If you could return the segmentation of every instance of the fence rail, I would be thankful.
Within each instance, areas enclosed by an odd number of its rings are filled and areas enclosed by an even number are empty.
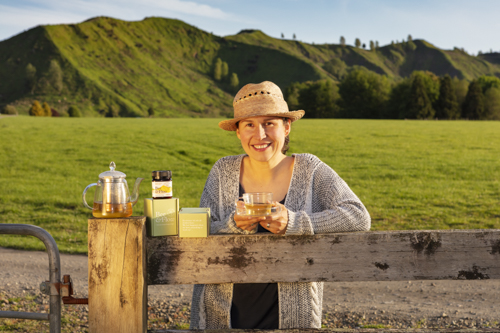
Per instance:
[[[241,283],[336,281],[384,281],[413,280],[500,279],[500,230],[433,230],[422,231],[361,232],[299,236],[255,235],[244,236],[226,235],[212,235],[207,238],[150,237],[147,241],[147,260],[148,284]]]

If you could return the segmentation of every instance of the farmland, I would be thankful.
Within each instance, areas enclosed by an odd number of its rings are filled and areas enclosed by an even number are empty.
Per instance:
[[[118,170],[126,173],[130,187],[137,176],[145,178],[140,190],[140,200],[134,208],[134,215],[143,215],[143,199],[151,196],[150,174],[151,170],[170,169],[173,173],[174,196],[180,197],[180,207],[193,207],[198,205],[205,180],[213,163],[223,156],[244,153],[235,134],[220,130],[217,125],[219,119],[69,118],[19,117],[0,118],[0,223],[24,223],[38,225],[52,233],[62,253],[87,253],[87,220],[92,213],[82,205],[81,195],[86,185],[97,181],[100,173],[107,170],[110,162],[115,161]],[[290,153],[314,153],[333,168],[351,187],[367,207],[372,217],[372,230],[452,229],[500,228],[500,122],[306,119],[293,124],[291,136]],[[25,249],[43,249],[43,243],[31,237],[1,236],[0,245]],[[86,198],[91,203],[93,193],[92,189]]]

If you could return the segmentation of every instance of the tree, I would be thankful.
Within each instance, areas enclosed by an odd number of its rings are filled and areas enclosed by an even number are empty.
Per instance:
[[[484,110],[484,97],[482,91],[481,85],[477,80],[473,80],[469,85],[468,91],[463,105],[462,112],[462,117],[473,120],[478,120],[483,118]]]
[[[283,33],[281,33],[281,38],[284,39],[285,37]]]
[[[341,80],[347,73],[347,66],[345,62],[338,58],[332,58],[332,59],[324,64],[323,68],[328,72],[333,75],[339,80]]]
[[[32,105],[29,111],[29,115],[32,116],[44,116],[44,111],[42,107],[38,101],[36,100],[35,100]]]
[[[107,111],[105,115],[105,117],[112,117],[114,118],[119,117],[120,109],[120,107],[116,105],[108,105],[108,107]]]
[[[331,118],[335,117],[338,110],[337,101],[339,96],[337,87],[331,80],[319,80],[321,81],[309,82],[300,90],[298,98],[299,105],[298,109],[307,109],[306,118]]]
[[[340,38],[340,45],[343,47],[345,47],[346,43],[346,41],[344,37],[342,35]]]
[[[219,58],[217,58],[214,67],[214,73],[213,73],[215,81],[220,81],[222,77],[222,60]]]
[[[482,75],[484,76],[479,77],[477,80],[480,85],[482,89],[483,94],[485,94],[487,90],[488,90],[493,87],[498,88],[500,88],[500,79],[496,77]]]
[[[413,41],[411,34],[409,34],[407,39],[409,43],[410,42]]]
[[[457,102],[455,93],[453,90],[452,79],[447,73],[444,77],[440,78],[440,91],[436,109],[436,118],[441,119],[458,119],[460,116],[460,112],[458,102]]]
[[[30,63],[29,62],[25,69],[26,90],[33,94],[36,84],[36,68]]]
[[[423,77],[419,75],[416,75],[412,82],[409,99],[407,109],[407,114],[406,118],[415,119],[432,119],[435,113],[432,107],[431,101],[427,94],[425,85]]]
[[[369,43],[370,47],[370,50],[373,51],[375,50],[375,44],[371,39]]]
[[[46,102],[44,102],[42,106],[43,111],[43,115],[46,117],[50,117],[52,116],[52,112],[50,107],[48,103]]]
[[[0,113],[8,115],[17,115],[18,113],[18,112],[15,106],[11,105],[7,105],[3,107],[1,112]]]
[[[293,38],[295,41],[296,37],[296,34],[294,32],[293,34]]]
[[[226,78],[228,76],[229,72],[229,70],[227,62],[223,61],[221,67],[221,78]]]
[[[63,85],[63,73],[59,64],[55,59],[51,60],[48,72],[48,78],[49,82],[56,92],[59,93],[62,91]]]
[[[405,78],[393,86],[391,90],[387,106],[383,111],[380,118],[389,119],[404,119],[407,114],[407,107],[410,94],[411,86],[411,78]]]
[[[380,48],[379,47],[379,42],[377,41],[376,40],[375,45],[376,49]]]
[[[500,88],[494,87],[488,89],[484,95],[485,118],[489,120],[500,120]]]
[[[287,87],[284,92],[284,98],[287,103],[290,110],[296,110],[300,109],[299,101],[299,97],[301,90],[307,87],[307,84],[305,83],[294,82]]]
[[[68,110],[68,115],[71,117],[80,117],[82,116],[80,111],[78,107],[74,105],[72,105]]]
[[[459,79],[455,76],[452,81],[453,89],[455,93],[456,97],[460,110],[461,110],[463,104],[465,100],[467,94],[469,82],[465,79]]]
[[[390,85],[387,77],[377,74],[362,67],[354,67],[342,81],[339,85],[339,93],[341,97],[339,103],[341,110],[339,115],[344,118],[380,118],[380,111],[384,109],[390,92]]]
[[[428,97],[434,110],[438,100],[439,96],[439,91],[440,87],[439,82],[439,77],[433,73],[428,71],[413,71],[410,77],[412,84],[415,76],[420,76],[423,82],[424,87]]]
[[[237,74],[233,72],[231,75],[230,80],[230,85],[233,90],[237,90],[237,89],[239,86],[239,80]]]
[[[361,42],[359,38],[356,38],[355,41],[355,45],[358,49],[361,45]]]
[[[155,114],[154,108],[152,106],[148,108],[147,113],[148,111],[148,116],[151,117],[153,117]]]

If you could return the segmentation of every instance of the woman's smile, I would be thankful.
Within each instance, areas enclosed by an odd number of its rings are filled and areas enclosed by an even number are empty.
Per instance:
[[[263,144],[256,144],[252,145],[255,150],[259,151],[263,151],[267,149],[271,144],[272,143],[265,143]]]

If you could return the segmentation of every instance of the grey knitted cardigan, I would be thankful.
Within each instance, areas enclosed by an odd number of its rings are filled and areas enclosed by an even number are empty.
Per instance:
[[[294,154],[295,160],[292,177],[285,202],[289,218],[286,235],[312,234],[369,230],[371,223],[370,216],[363,204],[336,172],[314,155],[308,154]],[[246,231],[237,227],[234,221],[235,202],[238,198],[241,161],[245,155],[225,157],[216,162],[209,174],[200,202],[200,207],[211,207],[211,233],[244,234],[256,233],[256,229],[252,231]],[[278,283],[279,307],[279,328],[320,328],[322,315],[323,282],[313,282],[311,283]],[[231,328],[230,312],[232,300],[233,285],[229,283],[224,284],[194,285],[191,309],[191,329],[216,329]]]

